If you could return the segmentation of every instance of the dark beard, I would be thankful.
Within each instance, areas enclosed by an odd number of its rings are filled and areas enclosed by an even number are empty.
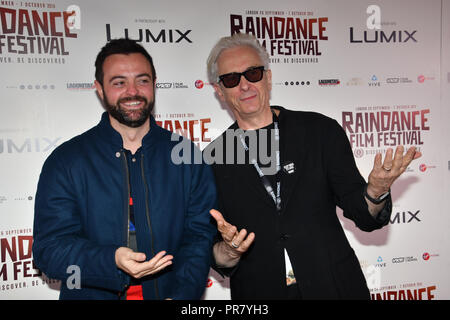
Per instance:
[[[154,107],[154,100],[149,103],[145,97],[140,96],[136,96],[124,98],[119,100],[116,105],[111,104],[107,98],[105,93],[104,100],[105,108],[110,115],[120,123],[127,126],[132,128],[136,128],[142,126],[146,121],[149,117]],[[136,110],[130,112],[125,110],[120,107],[120,104],[132,100],[144,101],[144,106],[142,109]],[[133,118],[132,115],[139,112],[140,113],[138,118]]]

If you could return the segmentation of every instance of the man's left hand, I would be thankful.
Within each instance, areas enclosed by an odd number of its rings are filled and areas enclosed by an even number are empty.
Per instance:
[[[385,158],[383,162],[381,153],[376,154],[374,161],[374,166],[368,177],[367,193],[373,198],[377,198],[388,191],[393,183],[406,169],[412,161],[419,158],[422,154],[413,147],[409,148],[404,156],[404,146],[397,146],[394,157],[393,156],[393,149],[389,148],[386,152]]]

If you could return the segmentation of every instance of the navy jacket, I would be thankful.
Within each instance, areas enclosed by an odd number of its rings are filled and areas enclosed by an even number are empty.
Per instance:
[[[210,266],[212,240],[216,232],[215,226],[211,223],[209,209],[216,207],[216,190],[211,169],[203,164],[173,162],[173,148],[178,145],[178,139],[172,139],[172,133],[159,127],[151,116],[150,131],[143,139],[141,150],[136,153],[135,170],[127,161],[120,134],[111,127],[108,114],[104,113],[99,124],[86,132],[62,144],[45,161],[39,180],[35,203],[34,237],[33,252],[35,265],[50,278],[62,280],[60,299],[123,299],[131,278],[115,266],[115,250],[122,246],[128,246],[129,236],[129,200],[130,184],[133,191],[138,250],[145,253],[148,260],[163,249],[174,256],[173,265],[153,276],[146,277],[142,283],[144,299],[199,299],[204,291]],[[75,269],[69,266],[79,267],[81,277],[81,288],[69,289],[74,282]],[[184,143],[192,149],[184,154],[177,148],[178,154],[193,158],[199,151],[190,142]]]

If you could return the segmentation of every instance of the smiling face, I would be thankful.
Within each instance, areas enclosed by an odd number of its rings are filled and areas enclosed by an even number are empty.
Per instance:
[[[257,129],[251,124],[260,123],[268,118],[272,119],[270,107],[271,75],[271,71],[267,69],[264,73],[262,80],[254,83],[250,82],[242,76],[238,85],[233,88],[225,88],[221,82],[213,85],[220,99],[228,105],[233,113],[239,125],[243,129]],[[263,66],[263,62],[257,53],[253,48],[245,46],[241,46],[223,50],[217,61],[218,75],[222,75],[235,72],[241,73],[252,67]]]
[[[107,57],[103,64],[103,85],[96,81],[95,84],[100,97],[104,102],[106,108],[111,117],[126,126],[134,128],[139,127],[149,121],[149,117],[154,105],[154,91],[155,79],[153,79],[151,67],[149,62],[141,53],[132,53],[130,54],[114,54]]]

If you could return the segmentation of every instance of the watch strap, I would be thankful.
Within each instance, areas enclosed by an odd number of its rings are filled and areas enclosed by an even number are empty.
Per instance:
[[[364,189],[364,196],[371,202],[375,204],[379,204],[383,202],[389,195],[390,194],[390,190],[389,190],[377,198],[374,198],[370,196],[367,192],[367,184]]]

